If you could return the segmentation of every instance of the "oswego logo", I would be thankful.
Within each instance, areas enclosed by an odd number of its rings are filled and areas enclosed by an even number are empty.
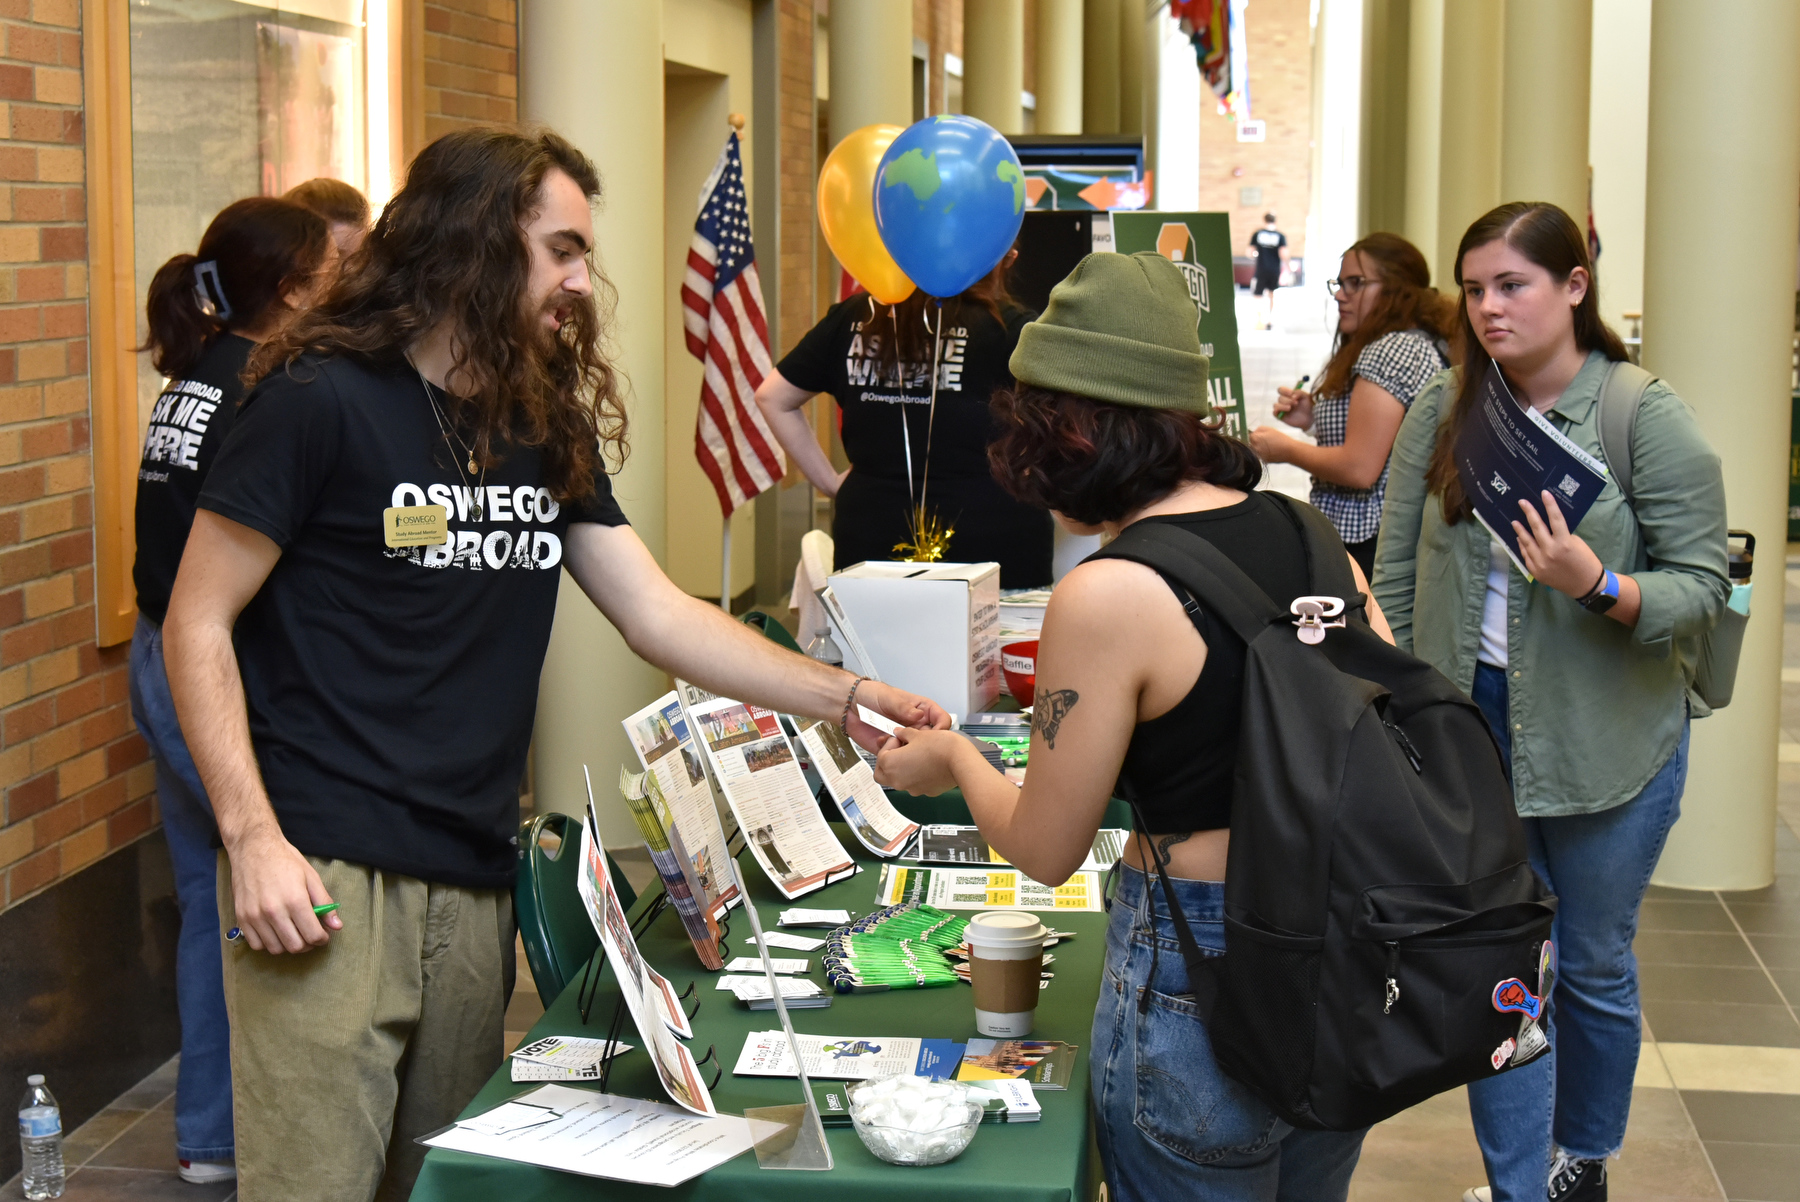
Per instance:
[[[467,523],[449,528],[449,541],[436,545],[385,548],[384,554],[389,558],[406,559],[424,568],[459,568],[473,571],[513,569],[553,570],[561,564],[562,544],[558,535],[546,530],[498,528],[485,530],[468,528],[504,522],[525,525],[555,521],[561,508],[546,488],[531,486],[477,486],[401,483],[394,487],[389,505],[396,507],[443,505],[453,523]]]

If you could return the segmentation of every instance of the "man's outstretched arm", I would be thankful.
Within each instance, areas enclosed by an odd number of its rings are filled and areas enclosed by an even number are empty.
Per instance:
[[[720,695],[778,711],[836,722],[840,719],[854,678],[850,673],[790,652],[711,605],[685,594],[668,579],[631,527],[576,523],[568,528],[564,560],[575,580],[642,659]],[[948,728],[948,715],[934,702],[871,680],[857,688],[857,702],[903,726]],[[878,750],[883,740],[879,732],[851,715],[850,734],[870,750]]]
[[[272,953],[305,951],[328,941],[327,928],[342,929],[335,912],[322,925],[311,907],[331,901],[314,869],[286,839],[276,820],[253,753],[241,677],[231,635],[237,618],[272,571],[282,552],[275,542],[254,529],[203,509],[197,512],[174,587],[163,630],[166,672],[183,734],[214,809],[223,842],[231,861],[233,897],[238,924],[251,947]]]

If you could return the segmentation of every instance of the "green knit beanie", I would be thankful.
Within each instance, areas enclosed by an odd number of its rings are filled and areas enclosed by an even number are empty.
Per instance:
[[[1207,394],[1209,358],[1202,353],[1197,331],[1198,310],[1180,268],[1159,253],[1145,251],[1129,255],[1105,252],[1089,254],[1052,290],[1044,314],[1024,327],[1008,367],[1019,383],[1118,404],[1189,411],[1205,417],[1212,413]]]

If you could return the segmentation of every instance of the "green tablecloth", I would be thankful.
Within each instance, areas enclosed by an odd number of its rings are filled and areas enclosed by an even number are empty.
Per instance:
[[[906,1169],[876,1161],[849,1127],[827,1129],[835,1166],[831,1172],[763,1172],[750,1152],[671,1191],[572,1175],[516,1163],[433,1149],[428,1156],[412,1202],[522,1202],[526,1200],[674,1198],[739,1202],[747,1198],[778,1197],[784,1202],[877,1202],[937,1195],[1001,1202],[1087,1202],[1098,1190],[1098,1160],[1092,1149],[1089,1099],[1090,1033],[1103,962],[1105,915],[1057,914],[1055,925],[1079,936],[1056,947],[1055,979],[1042,995],[1034,1036],[1082,1045],[1069,1090],[1039,1092],[1044,1117],[1035,1124],[984,1125],[967,1151],[946,1166]],[[751,1012],[714,984],[715,975],[701,968],[676,914],[666,909],[640,940],[641,952],[680,989],[693,979],[703,1004],[693,1020],[696,1058],[713,1044],[725,1073],[713,1096],[722,1113],[799,1101],[798,1082],[791,1079],[735,1077],[730,1072],[750,1031],[779,1028],[775,1012]],[[796,1032],[848,1036],[917,1036],[966,1040],[975,1035],[970,992],[960,987],[836,997],[830,1009],[792,1011]],[[866,871],[793,903],[785,903],[747,852],[740,856],[741,871],[767,930],[787,905],[847,909],[858,915],[872,911],[880,866],[840,824],[833,828]],[[526,1038],[565,1033],[604,1038],[618,995],[608,968],[584,1028],[579,1017],[574,986],[564,991]],[[621,1038],[635,1047],[615,1064],[609,1088],[623,1095],[667,1101],[628,1018]],[[504,1065],[463,1112],[466,1118],[536,1086],[512,1083]],[[733,955],[748,954],[749,920],[734,911],[730,938]],[[823,981],[818,954],[810,954],[811,978]]]

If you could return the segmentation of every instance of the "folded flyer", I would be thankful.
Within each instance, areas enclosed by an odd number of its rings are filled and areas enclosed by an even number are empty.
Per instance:
[[[884,857],[897,855],[920,827],[900,814],[891,804],[885,791],[876,783],[872,771],[844,730],[835,723],[811,719],[798,719],[800,737],[829,792],[854,834],[871,852]]]
[[[972,1095],[984,1105],[983,1122],[1008,1123],[1041,1121],[1042,1107],[1035,1097],[1032,1084],[1027,1080],[1005,1079],[1001,1080],[983,1080],[970,1082]]]
[[[807,1074],[814,1079],[865,1080],[900,1074],[946,1078],[953,1074],[962,1056],[963,1045],[947,1040],[900,1037],[835,1037],[799,1034],[797,1038]],[[751,1032],[733,1071],[735,1075],[790,1077],[798,1075],[783,1031]]]
[[[679,680],[676,689],[709,765],[752,854],[785,899],[796,898],[856,872],[855,865],[826,822],[800,768],[776,713],[718,696]]]
[[[977,826],[947,825],[937,824],[921,826],[915,845],[906,853],[908,858],[934,863],[991,864],[1004,865],[1009,862],[989,845]],[[1096,833],[1092,848],[1081,866],[1081,870],[1102,871],[1110,869],[1120,858],[1130,833],[1127,829],[1103,828]]]
[[[1453,450],[1459,479],[1477,518],[1501,544],[1526,580],[1534,579],[1522,560],[1512,522],[1527,524],[1518,502],[1527,500],[1544,520],[1542,493],[1548,491],[1562,510],[1567,527],[1574,531],[1608,481],[1607,467],[1568,438],[1532,406],[1520,406],[1507,385],[1498,365],[1491,362],[1474,410],[1466,420]]]
[[[957,1080],[968,1082],[974,1081],[1025,1080],[1039,1090],[1066,1090],[1080,1046],[1057,1041],[970,1039],[956,1075]]]
[[[703,967],[717,971],[725,962],[719,945],[723,934],[706,898],[700,863],[688,854],[656,775],[649,771],[633,774],[621,765],[619,788],[642,836],[666,892],[695,949]]]
[[[678,695],[671,691],[645,708],[625,718],[622,724],[646,772],[654,777],[671,819],[666,825],[671,845],[678,842],[688,858],[691,875],[700,889],[696,896],[709,914],[722,919],[738,897],[734,874],[721,867],[727,855],[727,840],[698,749],[684,715]]]
[[[1099,873],[1080,870],[1061,885],[1052,887],[1036,882],[1015,869],[964,867],[916,867],[885,864],[876,901],[881,906],[918,902],[948,910],[1011,909],[1015,910],[1099,912],[1103,910],[1103,889]]]

